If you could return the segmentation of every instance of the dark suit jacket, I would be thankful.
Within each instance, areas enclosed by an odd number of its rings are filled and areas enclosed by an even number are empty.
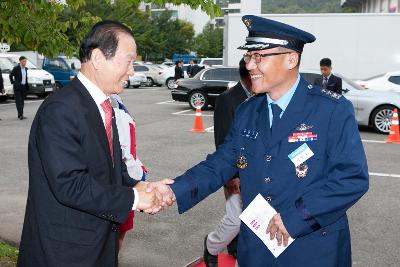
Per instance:
[[[339,94],[342,94],[342,79],[332,74],[328,80],[328,82],[327,89]],[[323,79],[322,74],[321,76],[316,79],[315,78],[314,85],[319,85],[317,86],[323,87],[322,83]]]
[[[1,93],[4,88],[4,80],[3,82],[1,67],[0,70],[0,91]]]
[[[21,88],[22,76],[21,70],[21,66],[18,64],[19,65],[15,66],[9,75],[10,82],[13,84],[13,89],[16,90],[20,89]],[[28,80],[28,69],[29,68],[25,67],[26,73],[26,78],[25,89],[27,90],[29,89]]]
[[[184,78],[184,72],[182,67],[177,67],[176,65],[175,70],[174,78],[175,80],[179,79]]]
[[[231,128],[231,127],[236,109],[241,103],[247,99],[247,96],[240,82],[238,82],[235,86],[226,91],[219,95],[216,99],[214,115],[214,130],[215,144],[216,148],[223,143]]]
[[[39,109],[32,124],[29,140],[28,156],[29,164],[29,186],[27,204],[19,252],[18,266],[96,267],[103,267],[117,266],[117,242],[118,224],[123,223],[131,210],[134,200],[134,193],[132,188],[137,182],[129,177],[125,165],[122,161],[121,151],[115,119],[113,119],[113,141],[114,165],[110,155],[105,128],[96,104],[89,93],[78,79],[74,79],[69,85],[46,99]]]

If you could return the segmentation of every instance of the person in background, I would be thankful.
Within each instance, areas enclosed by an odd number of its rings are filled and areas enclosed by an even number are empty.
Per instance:
[[[113,94],[110,98],[111,104],[114,110],[115,117],[122,154],[122,159],[126,165],[129,176],[133,179],[137,181],[145,181],[147,170],[137,156],[136,151],[136,127],[134,119],[125,106],[122,101],[119,95]],[[120,252],[122,245],[127,231],[133,229],[134,223],[134,211],[131,211],[128,216],[125,222],[119,226],[118,238],[119,248],[118,246]]]
[[[179,79],[184,78],[183,65],[182,61],[178,61],[180,60],[176,61],[175,66],[176,64],[175,69],[175,73],[174,77],[175,81]]]
[[[192,78],[193,77],[205,67],[201,67],[198,65],[198,61],[196,60],[192,61],[194,62],[194,64],[191,69],[190,77]]]
[[[331,59],[327,58],[323,58],[322,60],[321,58],[320,64],[321,76],[317,78],[314,82],[314,84],[323,88],[331,91],[337,94],[342,94],[342,79],[332,74],[332,64]]]
[[[204,249],[203,258],[207,267],[214,267],[218,266],[218,254],[227,247],[228,253],[236,258],[237,252],[237,239],[240,228],[240,221],[239,216],[242,211],[242,201],[240,193],[240,184],[239,175],[237,172],[228,183],[224,184],[224,190],[226,201],[226,212],[220,223],[216,226],[215,230],[206,236],[204,243]],[[235,113],[238,106],[247,99],[252,96],[251,83],[251,79],[245,63],[242,58],[239,63],[239,67],[240,81],[234,86],[221,94],[216,98],[216,102],[214,114],[214,135],[216,148],[222,145],[231,128]]]
[[[190,59],[189,64],[187,67],[187,73],[189,78],[192,78],[192,69],[194,66],[194,60]]]
[[[14,67],[9,76],[10,81],[13,85],[14,94],[17,111],[18,115],[18,119],[22,120],[27,118],[23,115],[24,104],[24,100],[26,96],[26,92],[29,90],[28,79],[28,69],[26,66],[27,62],[27,58],[23,56],[22,55],[19,59],[19,63],[18,65]]]

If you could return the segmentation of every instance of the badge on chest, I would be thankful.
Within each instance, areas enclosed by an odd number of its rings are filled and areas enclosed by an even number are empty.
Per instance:
[[[293,163],[295,167],[297,178],[303,178],[307,176],[308,170],[309,169],[307,164],[305,162],[315,154],[313,152],[306,143],[305,143],[288,155],[289,158]]]
[[[243,151],[244,153],[244,148],[241,148],[239,156],[236,162],[237,169],[238,168],[242,170],[246,168],[248,164],[247,159],[244,154]]]

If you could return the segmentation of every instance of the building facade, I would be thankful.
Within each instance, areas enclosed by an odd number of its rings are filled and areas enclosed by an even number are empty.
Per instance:
[[[221,8],[222,12],[222,16],[212,19],[204,12],[199,8],[196,10],[191,9],[188,5],[181,5],[177,6],[172,4],[158,5],[147,3],[142,2],[139,7],[140,10],[150,12],[152,16],[158,16],[162,12],[169,10],[173,18],[176,18],[187,21],[193,24],[194,26],[195,33],[198,34],[202,32],[205,25],[208,23],[214,24],[217,27],[224,27],[224,15],[235,13],[248,14],[261,14],[261,0],[215,0],[215,3]]]
[[[354,8],[356,12],[363,13],[400,13],[400,0],[341,0],[341,6],[344,7],[349,6],[347,7],[352,7]]]

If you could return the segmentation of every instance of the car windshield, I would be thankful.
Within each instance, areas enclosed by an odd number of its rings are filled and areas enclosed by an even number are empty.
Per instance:
[[[27,62],[26,67],[29,69],[37,69],[39,68],[30,61],[28,59]],[[15,57],[13,56],[8,58],[10,59],[10,60],[14,65],[15,66],[19,64],[19,57]]]
[[[8,59],[10,58],[0,57],[0,68],[4,74],[6,72],[12,72],[10,71],[14,68],[14,64]]]

